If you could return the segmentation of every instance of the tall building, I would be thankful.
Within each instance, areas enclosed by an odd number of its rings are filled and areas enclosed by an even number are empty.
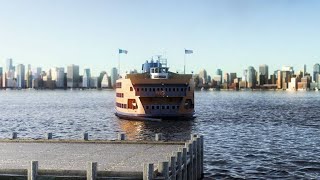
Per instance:
[[[202,69],[201,71],[200,69],[199,76],[200,83],[205,84],[207,83],[207,71],[204,69]]]
[[[90,82],[91,78],[91,74],[90,69],[84,69],[84,71],[82,85],[83,88],[90,88],[91,87]]]
[[[278,70],[277,73],[277,88],[280,89],[282,88],[282,74],[280,70]]]
[[[223,77],[223,83],[225,83],[229,84],[229,74],[227,73],[225,73]]]
[[[260,65],[259,68],[259,84],[261,85],[268,84],[268,79],[269,75],[268,70],[268,65],[264,64],[262,65]]]
[[[112,68],[111,73],[111,86],[114,88],[116,88],[115,84],[116,86],[116,80],[117,80],[119,76],[118,77],[118,72],[117,68],[113,67],[115,68]]]
[[[25,66],[22,64],[18,64],[17,67],[16,72],[17,86],[15,87],[20,88],[25,88]]]
[[[255,88],[256,84],[256,69],[255,71],[254,67],[250,66],[248,67],[247,76],[247,83],[248,81],[247,87],[250,88]]]
[[[216,71],[216,75],[220,76],[220,85],[222,82],[222,76],[223,78],[222,70],[221,69],[217,69]]]
[[[98,79],[98,88],[102,88],[102,81],[105,74],[107,74],[106,71],[101,71],[99,76]]]
[[[318,78],[317,78],[320,73],[320,66],[317,62],[313,67],[313,78],[315,82],[319,83]]]
[[[64,68],[62,67],[54,67],[56,68],[51,68],[51,77],[54,82],[55,80],[55,87],[58,88],[65,88],[64,83]]]
[[[70,88],[75,88],[79,87],[80,76],[79,75],[79,66],[72,64],[67,67],[67,87]]]
[[[13,59],[10,58],[6,59],[6,72],[7,72],[11,70],[13,70],[12,60]]]
[[[303,74],[303,78],[305,76],[307,71],[306,70],[307,68],[305,63],[304,65]]]
[[[235,83],[234,82],[234,78],[235,80],[237,78],[237,74],[235,73],[230,73],[229,78],[229,84]]]

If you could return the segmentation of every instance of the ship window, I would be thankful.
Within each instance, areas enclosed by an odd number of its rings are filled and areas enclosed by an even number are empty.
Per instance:
[[[152,109],[154,109],[154,106],[152,106]]]
[[[139,88],[137,88],[138,93],[139,92]]]
[[[146,109],[149,109],[149,106],[146,106]]]
[[[159,88],[157,88],[157,91],[159,91]]]
[[[130,91],[133,91],[133,87],[130,87]]]
[[[173,91],[175,91],[175,88],[172,88]]]
[[[172,106],[172,109],[175,109],[175,106]]]
[[[184,91],[184,88],[181,88],[181,91]]]
[[[141,91],[144,91],[144,88],[141,88]]]
[[[167,91],[167,88],[165,88],[165,91]]]
[[[167,109],[169,109],[169,106],[167,106]]]
[[[171,90],[171,88],[169,88],[169,93]]]
[[[157,106],[157,109],[159,109],[159,106]]]
[[[161,88],[161,91],[163,91],[163,88]]]
[[[128,105],[124,104],[124,108],[126,109],[127,107],[126,106]]]
[[[192,90],[190,89],[192,88],[188,87],[188,91]]]
[[[162,109],[165,109],[165,106],[162,106]]]
[[[177,109],[179,109],[179,106],[177,106]]]
[[[155,91],[155,88],[153,88],[153,91]]]
[[[152,90],[152,88],[149,88],[150,93]]]

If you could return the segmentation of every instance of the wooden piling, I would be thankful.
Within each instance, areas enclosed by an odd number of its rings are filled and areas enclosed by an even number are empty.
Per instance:
[[[96,180],[97,176],[97,162],[88,162],[87,165],[87,180]]]
[[[83,136],[83,140],[88,141],[89,139],[89,134],[88,133],[84,133]]]
[[[143,178],[143,180],[151,180],[153,179],[154,169],[154,164],[150,163],[144,163]]]
[[[187,159],[188,161],[187,157],[188,159],[187,154],[187,148],[185,147],[183,148],[182,149],[182,163],[184,166],[182,172],[182,178],[183,180],[187,180],[188,170],[188,168],[187,161],[188,163]]]
[[[171,156],[170,159],[170,164],[171,176],[171,180],[176,180],[176,157],[175,156]]]
[[[201,140],[199,135],[196,139],[197,152],[196,157],[197,155],[197,164],[196,162],[197,166],[197,179],[201,179],[201,173],[202,175],[201,170]]]
[[[159,165],[158,170],[158,171],[162,177],[166,180],[170,179],[169,178],[169,162],[159,162],[158,167]]]
[[[46,134],[46,139],[49,140],[53,138],[53,136],[51,132]]]
[[[30,168],[29,166],[28,173],[28,180],[35,180],[37,179],[38,171],[38,161],[31,161]]]
[[[203,167],[204,163],[203,159],[204,157],[204,136],[202,135],[200,135],[200,141],[201,147],[200,152],[201,156],[200,165],[201,179],[204,178],[204,171]]]
[[[11,139],[17,139],[17,132],[13,132],[12,135]]]
[[[177,153],[176,151],[177,163],[177,175],[176,179],[178,180],[182,180],[182,153],[183,152],[179,151]]]
[[[123,133],[118,133],[118,140],[120,140],[121,141],[126,139],[125,134]]]
[[[159,133],[155,134],[155,141],[161,141],[162,139],[162,133]]]
[[[188,148],[189,158],[189,162],[187,170],[188,174],[187,180],[193,180],[193,145],[192,143],[188,143]]]
[[[191,145],[192,145],[193,153],[193,158],[190,160],[194,163],[191,164],[193,164],[192,169],[193,174],[192,179],[195,180],[197,179],[197,163],[196,165],[197,159],[197,149],[196,142],[194,139],[190,141]]]

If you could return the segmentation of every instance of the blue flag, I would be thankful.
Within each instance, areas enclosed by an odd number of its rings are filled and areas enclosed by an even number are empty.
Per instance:
[[[129,52],[127,50],[119,49],[119,54],[123,53],[127,54]]]
[[[193,50],[189,50],[185,49],[185,54],[192,54],[193,52]]]

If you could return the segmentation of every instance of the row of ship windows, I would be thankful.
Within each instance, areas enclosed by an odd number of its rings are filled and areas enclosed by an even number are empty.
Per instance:
[[[124,93],[116,93],[116,97],[120,97],[123,98],[124,97]]]
[[[151,93],[151,91],[155,92],[156,91],[164,91],[164,89],[167,93],[167,91],[172,92],[170,91],[176,92],[174,91],[179,91],[183,92],[186,91],[186,88],[136,88],[137,93],[138,92],[141,90],[142,91],[147,91],[145,92],[150,91]],[[130,91],[133,91],[132,87],[131,86]],[[191,90],[189,86],[188,89],[189,92]]]
[[[126,109],[127,108],[127,104],[117,103],[116,102],[116,106],[120,108],[125,108]]]
[[[169,108],[174,109],[179,109],[179,106],[174,105],[168,106],[170,105],[162,106],[156,105],[155,107],[154,105],[148,106],[148,105],[143,107],[146,107],[144,108],[148,110],[149,108],[152,109],[160,109],[161,106],[161,109],[164,109],[162,110],[167,109],[171,109]]]
[[[116,84],[116,88],[121,88],[122,87],[122,83],[121,82],[117,82]]]

